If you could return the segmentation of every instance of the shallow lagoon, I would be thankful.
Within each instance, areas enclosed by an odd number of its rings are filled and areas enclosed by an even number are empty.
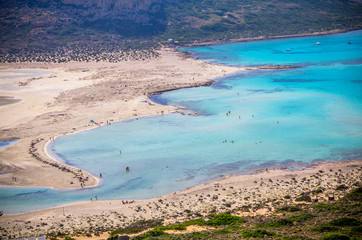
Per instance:
[[[316,160],[339,160],[362,159],[362,30],[349,33],[325,36],[227,44],[199,48],[185,49],[201,59],[221,64],[245,66],[271,64],[291,64],[303,67],[290,70],[239,72],[221,79],[211,87],[205,87],[177,90],[153,97],[154,100],[174,105],[187,107],[200,113],[200,116],[175,114],[148,117],[121,122],[73,135],[59,137],[49,148],[52,154],[66,163],[85,169],[97,176],[102,172],[103,180],[99,186],[91,189],[65,190],[55,190],[47,188],[1,188],[0,203],[5,213],[23,212],[78,201],[85,201],[97,195],[99,199],[135,199],[155,197],[201,183],[223,175],[249,172],[253,168],[281,164],[291,168],[297,165],[292,163],[309,163]],[[132,170],[128,173],[124,170],[128,166]]]

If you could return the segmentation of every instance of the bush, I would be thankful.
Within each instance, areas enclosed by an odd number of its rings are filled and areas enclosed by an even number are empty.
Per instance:
[[[301,209],[295,206],[284,206],[286,207],[282,207],[276,210],[279,212],[284,212],[282,211],[290,212],[294,212],[301,211]]]
[[[215,226],[225,225],[229,225],[243,223],[247,221],[244,218],[236,216],[231,215],[227,213],[223,213],[218,215],[217,215],[212,219],[211,219],[205,223],[208,225]]]
[[[333,210],[341,210],[343,207],[330,204],[317,204],[319,205],[315,205],[311,207],[315,209],[326,210],[330,211]]]
[[[151,227],[154,227],[161,224],[162,222],[162,220],[140,220],[124,228],[120,228],[113,231],[112,230],[110,237],[109,236],[108,240],[113,240],[118,239],[118,235],[126,234],[130,234],[137,233],[141,232]]]
[[[223,228],[225,229],[215,230],[214,232],[215,234],[222,235],[226,234],[231,233],[231,231],[227,229]]]
[[[292,216],[288,218],[290,220],[294,222],[301,222],[305,221],[314,217],[315,216],[309,213],[300,213],[302,214]]]
[[[351,227],[351,228],[349,232],[349,234],[354,235],[362,236],[362,226],[355,226]]]
[[[360,224],[361,223],[357,220],[353,218],[350,218],[344,217],[342,218],[336,219],[330,222],[329,224],[333,226],[359,226]]]
[[[265,224],[266,227],[276,227],[276,228],[284,226],[293,226],[293,221],[292,221],[288,219],[278,219],[278,220]]]
[[[303,195],[295,199],[295,201],[300,202],[300,201],[311,202],[311,197],[307,195]]]
[[[358,187],[358,188],[354,190],[350,193],[345,196],[344,199],[348,199],[349,200],[362,202],[362,187]]]
[[[311,231],[323,233],[321,232],[331,232],[339,230],[339,228],[334,226],[326,225],[320,225],[322,226],[318,226],[311,229]]]
[[[325,235],[320,239],[325,240],[350,240],[350,237],[348,235],[335,233],[330,233]]]
[[[344,190],[349,188],[343,184],[342,184],[338,186],[337,185],[336,190]]]
[[[201,219],[203,218],[197,218],[199,219],[195,219],[184,222],[183,223],[175,224],[167,226],[159,226],[154,228],[161,231],[168,230],[182,230],[180,231],[186,230],[187,227],[193,225],[205,225],[205,220]]]
[[[246,230],[242,232],[242,236],[246,238],[264,238],[266,236],[273,236],[276,234],[274,233],[269,231],[263,230],[259,230],[259,229],[257,230]]]
[[[275,227],[292,226],[296,224],[294,223],[300,223],[314,217],[312,214],[306,213],[300,213],[302,214],[292,216],[288,218],[281,219],[265,224],[266,227]]]
[[[143,234],[133,237],[132,240],[136,240],[151,239],[152,237],[156,237],[166,235],[170,235],[166,233],[161,230],[157,229],[152,229],[154,230],[151,230]]]

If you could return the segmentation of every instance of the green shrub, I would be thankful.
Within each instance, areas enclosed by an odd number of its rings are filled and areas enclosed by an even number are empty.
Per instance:
[[[344,190],[349,188],[343,184],[342,184],[338,186],[337,185],[336,190]]]
[[[311,202],[311,197],[307,195],[303,195],[295,199],[295,201],[300,202],[300,201]]]
[[[231,231],[227,229],[223,228],[225,229],[215,230],[214,232],[215,234],[219,234],[222,235],[231,233]]]
[[[225,225],[229,225],[243,223],[247,221],[244,218],[236,216],[231,215],[227,213],[217,214],[213,219],[211,219],[205,223],[208,225],[215,226]]]
[[[151,239],[152,237],[156,237],[166,235],[164,236],[168,235],[170,235],[166,233],[161,230],[157,229],[152,229],[154,230],[151,230],[143,234],[133,237],[132,240],[136,240]]]
[[[330,222],[329,224],[333,226],[359,226],[360,224],[361,223],[357,220],[353,218],[350,218],[344,217],[342,218],[336,219]]]
[[[292,226],[296,224],[296,223],[300,223],[314,217],[314,215],[307,213],[300,213],[302,214],[292,216],[287,218],[279,219],[275,221],[265,224],[266,227],[275,227]]]
[[[325,225],[322,225],[315,227],[311,229],[311,231],[323,233],[321,232],[331,232],[339,230],[339,228],[335,226]]]
[[[309,213],[300,213],[302,214],[292,216],[288,218],[290,220],[294,222],[301,222],[305,221],[314,217],[315,216]]]
[[[354,190],[350,193],[345,196],[344,199],[348,199],[349,200],[362,202],[362,187],[358,187],[358,188]]]
[[[242,236],[246,238],[264,238],[266,236],[273,236],[276,234],[274,233],[269,231],[263,230],[257,229],[259,230],[246,230],[242,232]]]
[[[350,237],[348,235],[335,233],[330,233],[325,235],[320,239],[325,240],[350,240]]]
[[[319,204],[312,206],[312,208],[317,209],[326,210],[330,211],[331,210],[340,210],[344,207],[338,206],[337,206],[330,204]]]
[[[353,226],[349,231],[350,234],[353,235],[362,236],[362,226]]]
[[[205,220],[204,220],[201,218],[197,219],[195,219],[187,221],[182,223],[170,225],[168,226],[159,226],[155,227],[155,229],[163,231],[166,230],[186,230],[187,227],[193,225],[205,225]]]
[[[148,228],[157,226],[162,224],[162,220],[140,220],[124,228],[120,228],[115,230],[111,232],[110,237],[106,240],[113,240],[118,239],[118,235],[126,234],[130,234],[137,233],[141,232]]]
[[[265,224],[266,227],[273,227],[277,228],[285,226],[293,226],[293,221],[292,221],[288,219],[278,219],[278,220]]]
[[[301,209],[295,206],[286,206],[282,207],[278,209],[277,208],[277,212],[284,212],[282,211],[290,212],[294,212],[301,211]]]

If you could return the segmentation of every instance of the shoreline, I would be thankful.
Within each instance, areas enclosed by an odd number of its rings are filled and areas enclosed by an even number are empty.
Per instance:
[[[296,202],[297,197],[306,192],[310,192],[310,197],[318,199],[321,204],[328,203],[328,196],[332,195],[337,200],[349,192],[357,182],[361,183],[362,160],[334,162],[323,162],[315,164],[313,168],[295,171],[272,169],[261,171],[254,174],[228,176],[223,179],[215,180],[155,198],[138,200],[126,202],[126,200],[108,200],[88,201],[66,204],[55,207],[18,214],[5,214],[0,219],[0,225],[11,234],[24,237],[45,235],[59,231],[71,234],[76,234],[81,232],[85,235],[91,229],[107,234],[110,231],[122,226],[126,226],[140,220],[157,219],[161,218],[165,220],[164,224],[172,224],[196,218],[207,218],[208,214],[228,211],[235,215],[244,217],[248,216],[263,215],[268,216],[281,206],[297,204],[310,204],[306,202]],[[94,222],[103,222],[98,227],[94,227]],[[188,210],[189,214],[183,213]],[[288,199],[283,198],[288,195]]]
[[[215,45],[242,42],[260,41],[269,40],[285,39],[292,38],[305,37],[322,36],[335,34],[344,33],[361,30],[361,28],[354,28],[352,29],[337,29],[326,31],[309,33],[295,34],[288,35],[270,36],[248,37],[250,38],[240,38],[225,40],[219,40],[206,42],[196,43],[186,44],[183,46],[177,48],[190,47],[197,47]]]
[[[287,165],[272,169],[274,165],[268,166],[264,171],[264,165],[250,169],[255,174],[235,174],[223,176],[176,192],[149,199],[141,199],[125,205],[122,200],[108,200],[71,203],[55,207],[18,214],[6,214],[0,218],[0,223],[8,229],[15,232],[17,227],[21,227],[19,233],[28,231],[26,223],[15,226],[16,223],[25,219],[31,219],[31,225],[35,226],[51,218],[58,223],[64,220],[68,225],[70,230],[76,231],[75,221],[84,222],[87,216],[96,219],[103,219],[103,211],[111,216],[115,212],[127,217],[116,216],[123,219],[123,224],[131,222],[140,218],[149,219],[160,217],[167,218],[169,222],[182,220],[186,217],[178,212],[187,210],[207,216],[213,206],[218,211],[229,210],[225,203],[243,208],[249,201],[244,198],[255,199],[250,203],[253,207],[260,202],[268,202],[267,198],[280,198],[284,195],[293,192],[293,199],[306,189],[312,190],[322,186],[327,189],[325,193],[334,192],[338,184],[345,184],[350,189],[354,180],[361,181],[362,161],[358,159],[354,161],[327,161],[306,163],[305,169],[291,170],[282,169]],[[15,155],[21,158],[29,155],[26,152],[28,145],[33,143],[35,137],[44,139],[40,142],[39,152],[59,163],[63,163],[51,157],[47,150],[47,146],[51,143],[49,138],[56,138],[61,135],[77,133],[81,131],[91,130],[103,124],[110,119],[114,122],[124,121],[140,117],[152,116],[161,112],[172,113],[176,112],[177,108],[156,103],[149,99],[150,93],[156,94],[177,89],[199,86],[211,83],[217,76],[210,78],[217,73],[222,77],[225,68],[230,73],[246,69],[228,67],[205,63],[191,59],[182,59],[182,61],[191,61],[191,64],[199,64],[195,69],[195,75],[189,75],[189,82],[178,82],[179,78],[185,80],[184,75],[178,75],[176,70],[169,74],[176,77],[176,85],[168,85],[160,92],[154,92],[156,88],[149,90],[147,85],[151,77],[145,78],[144,89],[138,89],[140,83],[138,77],[148,71],[142,71],[138,74],[132,75],[135,66],[131,66],[126,75],[131,80],[127,84],[134,84],[132,94],[119,97],[118,102],[112,97],[112,91],[119,83],[113,83],[111,77],[103,78],[100,70],[103,63],[95,65],[99,68],[94,71],[96,77],[86,84],[82,83],[80,89],[78,85],[53,95],[57,98],[51,103],[48,97],[44,102],[48,108],[29,123],[16,124],[13,132],[2,131],[0,137],[14,133],[24,136],[18,144],[0,152],[0,159],[5,156],[9,159]],[[100,101],[79,98],[79,94],[89,95],[93,90],[92,85],[103,96],[104,92],[108,93],[108,99]],[[211,68],[208,76],[203,76],[200,82],[191,81],[191,77],[198,76],[197,71]],[[32,170],[44,167],[40,162],[36,162],[30,157],[25,160],[36,167],[30,170],[32,174],[26,177],[30,179],[34,178]],[[294,182],[293,178],[301,181],[301,187],[296,190],[294,185],[283,188],[285,182]],[[39,186],[34,182],[27,186],[46,187],[57,188],[55,182],[50,181],[50,186]],[[38,232],[48,232],[50,223],[39,228]],[[96,120],[100,124],[92,127],[88,122],[90,118]],[[65,173],[54,170],[55,178],[62,178]],[[16,174],[10,173],[0,177],[0,181],[10,177]],[[79,113],[85,110],[89,110],[90,114],[83,116]],[[93,187],[99,185],[99,179],[87,172],[91,176],[95,178],[96,183]],[[127,115],[118,115],[114,113],[122,112],[127,109]],[[30,84],[34,87],[42,85],[35,81]],[[110,72],[117,71],[112,68],[117,66],[111,64],[109,68]],[[343,178],[335,177],[334,173],[343,174]],[[19,168],[17,175],[22,176],[23,170]],[[66,189],[70,187],[63,183],[60,188]],[[62,78],[58,81],[63,85],[66,78]],[[28,165],[21,165],[20,160],[16,160],[21,168]],[[35,126],[30,134],[25,131]],[[180,207],[171,207],[175,201]],[[250,214],[250,212],[240,212],[235,211],[239,214]],[[168,206],[162,206],[164,201],[168,201]],[[321,202],[327,196],[319,196]],[[24,100],[20,105],[27,104],[28,100]],[[157,78],[161,78],[163,73],[158,73]],[[108,84],[106,91],[101,87]],[[173,52],[180,59],[180,53]],[[305,183],[303,177],[311,181]],[[78,74],[84,70],[79,70],[74,72]],[[69,215],[64,214],[65,207]],[[52,123],[53,115],[57,118]],[[64,229],[59,224],[58,229]],[[34,106],[33,112],[38,111]],[[321,177],[327,178],[322,182]],[[50,80],[45,77],[44,82]],[[147,99],[145,103],[140,99]],[[107,104],[114,104],[110,108]],[[104,112],[105,104],[108,108]],[[75,168],[67,164],[63,164],[69,167]],[[344,192],[337,192],[342,196]],[[135,96],[132,100],[131,97],[133,93]],[[21,186],[19,182],[15,187]],[[63,181],[69,181],[70,177]],[[13,184],[6,187],[14,187]]]
[[[78,169],[53,159],[46,150],[50,139],[59,136],[88,130],[104,125],[106,121],[115,122],[164,113],[178,112],[179,108],[171,106],[161,105],[150,100],[149,96],[177,89],[209,85],[213,78],[217,78],[232,72],[244,70],[244,68],[230,67],[206,63],[185,57],[182,53],[169,49],[163,49],[160,53],[160,57],[156,59],[120,63],[80,63],[48,64],[40,63],[6,64],[0,65],[2,69],[30,69],[39,70],[51,68],[51,73],[31,81],[26,80],[31,88],[24,88],[13,81],[8,83],[20,90],[12,91],[0,91],[0,95],[14,96],[23,100],[19,103],[1,108],[0,112],[5,112],[5,119],[12,123],[10,127],[0,123],[0,139],[5,140],[17,138],[21,141],[0,151],[0,170],[10,174],[0,175],[0,186],[36,186],[58,188],[81,188],[80,184],[73,184],[72,174],[65,175],[63,170],[64,181],[55,178],[61,173],[48,164],[49,162],[77,170]],[[38,102],[44,106],[40,112],[34,109],[33,90],[37,85],[47,98]],[[53,171],[46,174],[50,179],[43,177],[46,181],[31,177],[43,167],[45,162]],[[29,119],[24,123],[12,120],[13,112],[22,112],[24,108],[30,113],[22,119]],[[92,180],[89,186],[93,187],[99,185],[99,179],[88,173]],[[24,158],[35,166],[24,173]],[[102,99],[90,99],[88,91],[94,92],[94,88]],[[109,91],[115,88],[120,93],[117,101]],[[122,88],[116,80],[120,78],[126,83],[127,91]],[[98,125],[89,125],[89,119],[94,119]],[[150,88],[149,81],[152,76],[157,77],[150,81],[154,86]],[[11,181],[12,176],[23,181]],[[40,145],[33,150],[34,142]],[[70,85],[64,88],[64,80]],[[27,133],[29,128],[33,128],[32,133]],[[144,88],[144,93],[140,92],[139,87]],[[30,144],[29,153],[25,150]],[[52,92],[48,98],[49,88]],[[54,120],[51,124],[47,119]],[[146,77],[140,81],[139,77]],[[54,89],[61,85],[61,89]],[[10,116],[6,119],[6,112]],[[12,161],[15,156],[17,161]],[[89,114],[80,113],[85,111]]]
[[[49,145],[52,141],[50,140],[49,140],[44,144],[43,151],[48,158],[54,161],[67,166],[68,167],[74,170],[79,170],[89,176],[93,177],[95,180],[95,182],[91,185],[82,186],[81,189],[86,188],[90,188],[97,187],[100,183],[102,180],[89,172],[81,168],[78,168],[65,163],[58,160],[50,155],[47,149]],[[55,136],[54,138],[53,136],[53,142],[54,141],[60,136]],[[70,188],[64,188],[67,189],[72,189]],[[79,188],[77,187],[76,187],[77,189]],[[52,188],[55,189],[57,188]],[[85,131],[84,129],[83,131]],[[73,134],[72,132],[71,134]],[[75,132],[74,134],[76,134]]]

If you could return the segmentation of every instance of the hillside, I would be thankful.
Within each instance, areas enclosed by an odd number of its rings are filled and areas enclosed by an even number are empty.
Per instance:
[[[362,28],[362,1],[342,0],[300,0],[296,1],[274,0],[242,0],[136,0],[106,0],[102,1],[90,0],[85,1],[75,0],[1,0],[0,5],[0,29],[1,33],[0,42],[0,53],[2,61],[13,61],[9,56],[4,60],[6,54],[21,56],[37,53],[60,54],[77,54],[83,52],[112,52],[130,48],[136,49],[154,47],[160,42],[172,38],[180,45],[200,42],[225,41],[232,39],[265,36],[274,36],[316,32],[337,29],[347,30]]]

